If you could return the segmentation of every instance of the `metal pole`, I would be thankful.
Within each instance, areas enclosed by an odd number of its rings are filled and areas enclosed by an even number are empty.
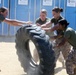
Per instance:
[[[31,4],[31,0],[29,0],[29,21],[31,20],[30,17],[32,16],[30,16]]]
[[[8,0],[8,10],[9,8],[8,18],[10,18],[10,0]],[[10,25],[8,25],[8,37],[10,34]]]
[[[16,10],[17,5],[16,1],[18,0],[15,0],[15,15],[14,13],[15,17],[16,20],[16,14],[17,10],[16,12],[17,8]],[[15,36],[16,29],[15,25],[14,28],[14,34]]]
[[[40,0],[40,11],[42,8],[42,6],[41,1],[43,0]]]
[[[64,18],[65,16],[66,11],[66,7],[67,3],[66,0],[64,0]]]
[[[55,0],[54,1],[54,8],[55,6]]]
[[[35,20],[36,18],[35,19],[36,15],[36,0],[34,2],[34,22],[35,24]]]
[[[62,0],[59,0],[59,6],[60,8],[61,1]]]
[[[3,21],[2,24],[2,34],[3,36],[4,25]],[[2,3],[4,7],[4,0],[2,0]]]

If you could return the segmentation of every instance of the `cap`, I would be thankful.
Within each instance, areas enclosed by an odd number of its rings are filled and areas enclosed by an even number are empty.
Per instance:
[[[70,24],[66,21],[68,20],[62,19],[57,22],[60,23],[62,25],[68,25]]]

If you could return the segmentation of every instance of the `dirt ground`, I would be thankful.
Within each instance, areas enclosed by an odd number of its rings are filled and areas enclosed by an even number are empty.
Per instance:
[[[18,62],[18,57],[16,53],[15,43],[13,39],[12,41],[10,37],[10,42],[9,39],[4,40],[6,39],[5,38],[1,38],[3,39],[0,39],[0,75],[26,75],[26,74],[21,66],[19,60]],[[57,62],[57,66],[55,70],[55,75],[67,75],[66,72],[66,70],[62,68],[62,64],[58,61]]]

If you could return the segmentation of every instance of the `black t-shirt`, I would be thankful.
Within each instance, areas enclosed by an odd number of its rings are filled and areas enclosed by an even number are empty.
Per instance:
[[[51,20],[51,23],[54,23],[54,25],[57,25],[58,21],[62,19],[64,19],[64,18],[60,16],[58,20],[53,17]],[[61,30],[56,30],[57,32],[57,36],[59,34],[64,35],[64,32]]]
[[[0,22],[2,22],[5,18],[1,13],[0,16]]]

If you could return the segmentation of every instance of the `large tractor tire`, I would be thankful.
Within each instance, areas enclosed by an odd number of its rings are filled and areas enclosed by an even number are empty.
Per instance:
[[[71,75],[76,75],[76,67],[74,70],[74,74],[68,74]]]
[[[16,38],[15,42],[16,40],[16,45],[17,53],[19,60],[21,63],[21,65],[26,73],[28,74],[26,75],[54,75],[55,61],[55,57],[53,49],[52,51],[52,46],[50,40],[49,42],[49,38],[47,34],[46,36],[44,29],[43,31],[39,26],[33,25],[27,25],[25,26],[24,26],[19,29],[18,30],[16,34]],[[37,50],[39,57],[39,62],[40,60],[39,64],[36,64],[32,57],[30,50],[30,48],[29,44],[30,40],[33,42]]]

